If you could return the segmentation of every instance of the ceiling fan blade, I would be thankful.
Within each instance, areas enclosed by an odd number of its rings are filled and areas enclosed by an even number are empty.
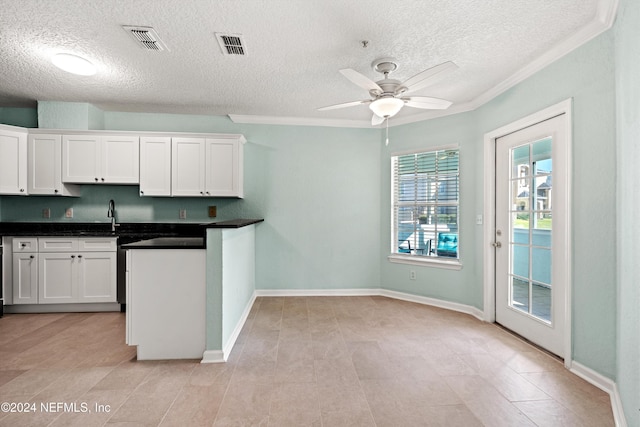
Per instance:
[[[356,71],[352,69],[341,69],[340,72],[342,74],[348,79],[355,84],[369,91],[383,92],[382,88],[376,83],[367,77]]]
[[[404,93],[418,90],[435,83],[448,74],[458,68],[456,64],[450,61],[448,61],[430,68],[419,73],[410,78],[400,85],[403,87],[408,88]]]
[[[371,124],[374,126],[378,125],[384,122],[385,118],[384,117],[380,117],[375,114],[373,114]]]
[[[418,97],[411,97],[401,98],[407,106],[424,109],[446,109],[453,104],[450,101],[437,98],[417,96]]]
[[[338,104],[328,106],[319,108],[316,110],[320,111],[323,111],[342,108],[354,106],[362,104],[370,103],[372,101],[370,100],[364,100],[360,101],[355,101]]]

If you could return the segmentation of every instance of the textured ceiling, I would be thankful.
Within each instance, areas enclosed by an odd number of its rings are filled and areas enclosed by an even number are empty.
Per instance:
[[[345,109],[317,112],[317,107],[368,98],[367,92],[351,83],[337,71],[349,67],[377,81],[381,76],[370,69],[373,59],[391,55],[399,61],[399,68],[391,77],[402,80],[444,61],[454,61],[460,68],[443,80],[414,94],[453,100],[452,112],[475,107],[606,28],[617,5],[617,0],[305,0],[55,0],[0,0],[0,106],[34,105],[36,100],[88,102],[106,110],[284,117],[310,121],[336,119],[368,124],[371,115],[366,105]],[[90,77],[74,76],[52,66],[50,56],[60,51],[84,55],[98,66],[98,73]],[[138,47],[121,25],[152,26],[170,50],[153,53]],[[215,32],[241,33],[248,54],[243,57],[223,56],[215,38]],[[406,122],[428,117],[426,111],[405,107],[396,118]],[[368,48],[362,48],[360,40],[369,40]]]

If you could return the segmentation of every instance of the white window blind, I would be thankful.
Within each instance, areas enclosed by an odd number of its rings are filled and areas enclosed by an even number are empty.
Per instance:
[[[459,240],[458,226],[459,204],[459,149],[446,149],[442,150],[411,153],[392,157],[393,214],[392,219],[392,253],[418,256],[459,258],[458,244]]]

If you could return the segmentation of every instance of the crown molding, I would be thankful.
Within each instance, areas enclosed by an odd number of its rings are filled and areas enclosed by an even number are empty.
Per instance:
[[[227,115],[234,123],[245,124],[258,124],[279,125],[302,126],[340,127],[343,128],[372,128],[370,121],[345,119],[328,119],[301,117],[271,116],[243,115],[232,114]]]
[[[618,8],[619,0],[599,0],[594,20],[578,31],[558,43],[549,50],[495,86],[470,101],[463,104],[457,104],[446,110],[432,110],[404,117],[393,117],[389,123],[390,127],[398,126],[447,116],[475,110],[569,53],[611,28],[614,24]],[[230,119],[235,123],[268,124],[303,126],[316,126],[366,128],[382,128],[385,124],[373,126],[367,121],[340,119],[326,119],[294,117],[237,115],[229,114]]]

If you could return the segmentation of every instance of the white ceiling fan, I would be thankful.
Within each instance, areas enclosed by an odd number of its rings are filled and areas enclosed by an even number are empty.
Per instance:
[[[352,69],[341,69],[340,73],[357,85],[369,91],[371,99],[344,103],[318,108],[318,111],[322,111],[367,104],[374,114],[372,118],[372,125],[378,125],[399,112],[404,105],[422,109],[445,109],[452,105],[451,101],[431,97],[419,96],[406,96],[409,92],[414,92],[434,83],[459,67],[452,62],[448,61],[425,70],[415,75],[404,82],[389,78],[389,74],[399,68],[395,58],[380,58],[371,63],[374,70],[383,74],[385,79],[374,82],[362,74]]]

